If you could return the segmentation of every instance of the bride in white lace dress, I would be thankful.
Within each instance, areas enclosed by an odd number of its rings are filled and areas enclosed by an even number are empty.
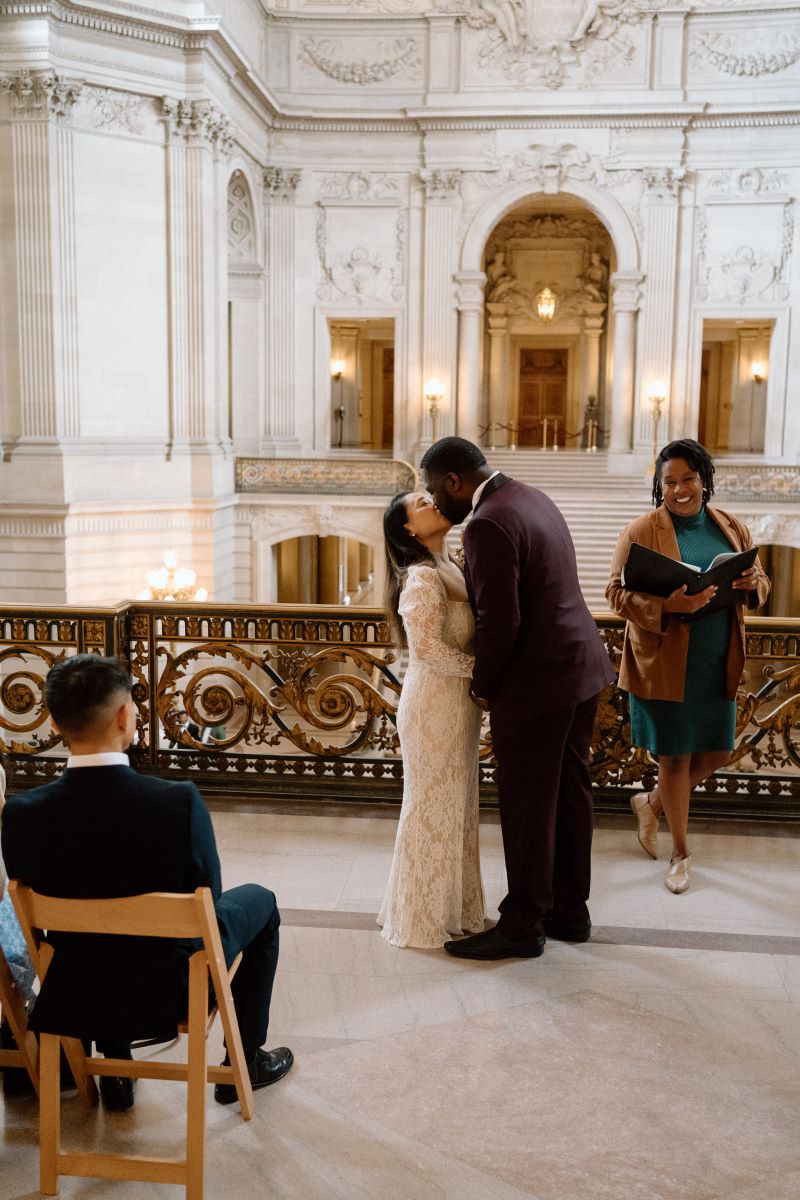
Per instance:
[[[481,714],[469,698],[475,629],[462,572],[448,557],[444,539],[450,525],[425,493],[415,492],[394,498],[384,516],[387,557],[387,607],[410,654],[397,716],[404,772],[404,793],[391,871],[378,921],[385,939],[396,946],[424,948],[441,947],[452,935],[483,930],[485,908],[479,861],[478,760]]]

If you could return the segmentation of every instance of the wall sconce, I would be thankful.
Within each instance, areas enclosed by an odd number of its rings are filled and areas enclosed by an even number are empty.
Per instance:
[[[333,379],[338,382],[343,376],[345,365],[344,361],[340,359],[336,359],[331,362],[331,374]]]
[[[658,454],[658,434],[659,426],[667,400],[667,389],[665,384],[659,381],[652,384],[648,390],[648,397],[651,407],[653,422],[653,470]]]
[[[766,374],[766,364],[762,361],[758,360],[753,362],[752,367],[752,379],[755,384],[760,384],[764,381]]]
[[[538,317],[544,321],[549,321],[553,319],[555,314],[557,298],[555,293],[547,286],[536,296],[536,309]]]
[[[432,437],[432,442],[437,441],[437,420],[439,412],[439,408],[444,395],[444,389],[442,384],[436,379],[430,379],[426,385],[425,390],[425,398],[428,404],[428,409],[431,421]]]

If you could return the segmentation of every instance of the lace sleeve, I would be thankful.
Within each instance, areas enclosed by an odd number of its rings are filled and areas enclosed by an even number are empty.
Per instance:
[[[416,566],[410,569],[400,597],[399,611],[405,626],[411,656],[415,660],[423,663],[438,673],[450,676],[471,677],[474,661],[474,657],[459,650],[444,640],[443,632],[447,602],[446,591],[434,567]]]

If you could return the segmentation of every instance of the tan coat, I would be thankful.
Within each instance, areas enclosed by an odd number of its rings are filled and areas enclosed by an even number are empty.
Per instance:
[[[643,593],[625,590],[621,582],[621,572],[634,542],[677,560],[680,554],[671,516],[663,504],[659,508],[633,521],[620,535],[612,562],[611,577],[605,594],[612,611],[627,619],[619,678],[619,687],[644,699],[682,701],[691,624],[663,612],[664,599]],[[728,699],[735,699],[745,660],[744,604],[735,608],[727,654],[726,675]],[[720,509],[708,507],[707,511],[736,551],[752,547],[752,539],[745,525]],[[747,607],[756,608],[763,604],[769,592],[770,583],[757,558],[758,577],[757,591],[745,593]]]

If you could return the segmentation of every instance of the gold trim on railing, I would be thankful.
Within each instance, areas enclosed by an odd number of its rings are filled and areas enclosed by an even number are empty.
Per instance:
[[[382,610],[312,606],[255,606],[132,602],[105,609],[26,609],[19,606],[0,608],[0,747],[8,756],[9,776],[31,782],[57,774],[67,753],[50,723],[43,697],[44,678],[51,665],[64,655],[88,651],[120,655],[131,668],[138,719],[132,761],[138,768],[168,777],[189,778],[257,796],[272,794],[290,779],[308,790],[338,780],[361,787],[397,796],[403,778],[395,722],[404,657],[393,643]],[[800,800],[800,620],[747,618],[747,662],[739,691],[736,743],[729,768],[709,781],[706,791],[767,801],[777,807]],[[604,793],[623,792],[654,778],[656,766],[649,753],[631,747],[627,696],[614,685],[601,695],[592,749],[592,772],[595,788]],[[596,616],[599,633],[615,666],[619,664],[624,623],[610,614]],[[481,775],[486,786],[495,780],[487,722],[481,747]]]

